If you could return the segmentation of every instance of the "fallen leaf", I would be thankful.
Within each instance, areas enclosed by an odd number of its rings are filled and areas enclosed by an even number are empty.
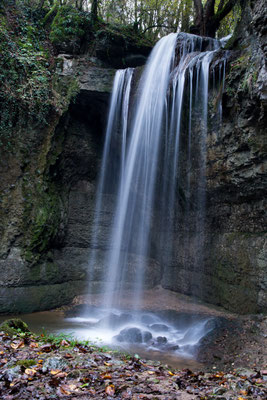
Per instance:
[[[109,374],[101,374],[101,378],[104,379],[112,379],[112,376]]]
[[[31,348],[38,348],[39,346],[40,345],[36,342],[31,342],[29,346]]]
[[[18,342],[14,342],[10,344],[11,348],[16,349],[24,347],[24,341],[20,341]]]
[[[46,353],[51,352],[52,348],[52,346],[48,344],[42,346],[38,349],[42,352],[48,352]]]
[[[88,353],[88,350],[84,347],[80,345],[77,345],[77,347],[79,350],[81,352],[85,354],[86,353]]]
[[[176,374],[174,374],[170,371],[168,371],[168,372],[170,376],[174,376]]]
[[[154,375],[155,371],[150,371],[152,370],[148,371],[148,374],[152,375],[153,373]],[[173,375],[173,374],[172,373],[172,375]]]
[[[59,370],[51,370],[50,373],[52,375],[56,375],[60,373],[61,372],[63,371]]]
[[[257,378],[259,379],[256,379],[256,384],[260,384],[264,382],[263,381],[261,378]]]
[[[25,371],[26,374],[31,377],[35,375],[37,371],[35,369],[31,369],[27,368]]]
[[[63,357],[68,359],[69,358],[70,359],[74,357],[69,353],[67,353],[64,355],[65,356]]]
[[[60,372],[54,376],[56,377],[54,378],[63,378],[67,376],[67,373],[65,372]]]
[[[112,383],[111,385],[108,385],[105,389],[105,393],[110,396],[114,396],[115,392],[115,387]]]
[[[60,392],[64,395],[69,395],[71,394],[71,390],[70,392],[68,385],[65,385],[60,387]]]
[[[111,366],[111,364],[107,362],[104,362],[104,365],[107,366]]]

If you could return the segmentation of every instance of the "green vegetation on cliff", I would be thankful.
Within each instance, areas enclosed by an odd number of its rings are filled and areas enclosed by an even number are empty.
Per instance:
[[[0,254],[5,257],[8,253],[11,243],[16,243],[21,249],[22,258],[32,265],[40,259],[56,236],[62,217],[64,191],[49,173],[49,169],[56,163],[64,144],[64,131],[56,130],[60,120],[79,91],[79,84],[76,76],[62,76],[58,71],[60,61],[56,58],[58,52],[80,53],[85,52],[94,56],[95,42],[100,42],[105,49],[104,58],[115,41],[124,52],[132,45],[144,47],[147,53],[150,49],[149,42],[142,41],[142,36],[131,27],[122,27],[105,23],[99,20],[92,24],[89,13],[70,5],[59,6],[59,2],[54,2],[53,11],[47,2],[40,3],[36,1],[21,0],[15,1],[2,0],[0,7],[0,153],[7,172],[3,175],[0,184],[0,233],[1,239]],[[16,221],[10,225],[10,219]]]
[[[13,6],[5,7],[3,4],[0,13],[0,50],[1,54],[0,63],[0,104],[1,117],[0,124],[0,144],[6,146],[10,151],[15,136],[14,127],[16,131],[25,123],[25,117],[44,124],[53,98],[51,89],[51,76],[54,66],[54,62],[51,56],[51,50],[45,37],[45,33],[35,19],[29,19],[28,14],[29,10]]]
[[[59,205],[61,201],[59,196],[58,189],[47,175],[48,167],[54,163],[60,150],[60,146],[53,145],[55,129],[60,117],[67,109],[71,100],[79,90],[76,79],[71,77],[60,79],[56,73],[57,64],[55,60],[54,50],[49,38],[49,32],[43,25],[42,21],[44,13],[26,6],[24,2],[12,2],[4,1],[0,7],[0,148],[1,158],[6,165],[7,173],[2,176],[2,181],[0,185],[0,231],[2,238],[2,252],[5,252],[18,228],[12,229],[12,225],[8,219],[12,213],[20,220],[19,228],[23,233],[22,246],[25,250],[23,254],[27,261],[36,261],[40,256],[56,233],[59,222]]]
[[[90,21],[89,14],[68,6],[61,6],[58,10],[52,22],[51,27],[50,35],[49,36],[52,43],[56,45],[61,43],[64,41],[77,41],[82,39],[86,32],[86,30],[90,29]]]

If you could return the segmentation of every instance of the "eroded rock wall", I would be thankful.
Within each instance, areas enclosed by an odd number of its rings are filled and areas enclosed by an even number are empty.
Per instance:
[[[225,87],[222,96],[222,106],[223,112],[221,125],[213,116],[216,99],[211,95],[209,106],[209,130],[207,140],[206,220],[202,231],[196,231],[194,223],[197,211],[191,213],[185,222],[181,217],[176,234],[174,256],[170,265],[165,266],[162,285],[166,288],[194,295],[214,304],[220,305],[232,311],[243,313],[265,311],[267,306],[267,254],[266,231],[266,185],[267,181],[266,112],[267,89],[266,58],[266,5],[261,1],[246,4],[242,22],[230,43],[231,55],[227,63]],[[192,175],[193,186],[198,181],[197,168]],[[194,133],[197,138],[198,133],[195,129]]]

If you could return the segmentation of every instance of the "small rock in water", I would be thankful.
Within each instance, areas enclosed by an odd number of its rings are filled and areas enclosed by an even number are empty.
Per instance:
[[[165,332],[169,330],[169,327],[167,325],[163,324],[153,324],[148,327],[154,331],[158,332],[160,331]]]
[[[144,343],[145,343],[149,342],[152,338],[152,334],[148,331],[143,331],[142,334],[142,338]]]
[[[166,351],[175,351],[179,349],[179,345],[167,345],[165,348]]]
[[[99,320],[97,324],[95,325],[101,326],[105,326],[113,328],[118,327],[120,324],[120,317],[117,315],[112,313],[108,315]]]
[[[156,339],[158,345],[165,345],[167,342],[167,338],[162,336],[158,336]]]
[[[132,328],[126,328],[121,331],[118,335],[114,337],[117,341],[121,342],[136,343],[140,343],[147,342],[152,339],[152,334],[148,331],[143,331],[138,328],[134,327],[130,327]]]
[[[119,334],[120,335],[115,336],[115,339],[120,342],[137,343],[142,343],[142,334],[140,329],[138,328],[133,327],[131,328],[126,328],[122,330]]]
[[[132,320],[132,316],[130,314],[124,313],[120,315],[118,315],[111,313],[111,314],[107,316],[102,318],[97,324],[97,325],[104,326],[108,326],[112,328],[116,328],[128,323]]]

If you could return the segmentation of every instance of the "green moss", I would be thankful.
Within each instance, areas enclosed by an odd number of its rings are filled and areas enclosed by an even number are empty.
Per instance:
[[[123,40],[127,43],[142,46],[146,46],[151,47],[154,43],[144,35],[134,29],[133,25],[126,25],[108,24],[104,24],[96,31],[96,38],[100,37],[104,35],[109,37],[112,41],[119,41]]]
[[[37,364],[37,361],[32,359],[27,359],[25,360],[18,360],[16,363],[17,366],[23,366],[25,369]]]
[[[53,79],[53,85],[54,93],[56,93],[55,104],[55,106],[60,113],[66,112],[71,101],[75,101],[75,96],[79,93],[80,89],[78,81],[76,77],[72,77],[68,76],[60,77],[56,74]]]
[[[53,44],[60,44],[63,42],[79,39],[83,37],[86,31],[90,26],[89,14],[78,10],[75,8],[68,6],[61,6],[58,10],[56,15],[52,22],[50,34],[50,39]]]
[[[49,56],[49,50],[44,31],[38,22],[27,19],[24,8],[20,9],[14,5],[5,8],[0,15],[0,51],[1,55],[0,62],[0,143],[7,150],[11,151],[14,146],[18,130],[25,124],[25,121],[37,121],[41,124],[45,124],[53,96],[51,90],[51,74],[52,60]]]
[[[2,331],[11,336],[15,335],[19,333],[25,333],[30,332],[27,324],[22,321],[23,320],[17,319],[11,319],[4,321],[0,326],[0,331]]]
[[[245,93],[252,94],[258,77],[258,72],[256,64],[252,61],[252,57],[250,52],[247,51],[239,57],[232,61],[226,78],[226,92],[229,97],[235,98],[241,94],[239,93]]]
[[[36,262],[47,248],[51,241],[55,238],[61,219],[61,215],[60,198],[56,186],[51,183],[47,186],[47,190],[44,191],[45,186],[40,183],[37,187],[33,188],[27,183],[24,187],[24,191],[26,191],[28,199],[25,205],[24,215],[25,245],[24,257],[27,262]]]

